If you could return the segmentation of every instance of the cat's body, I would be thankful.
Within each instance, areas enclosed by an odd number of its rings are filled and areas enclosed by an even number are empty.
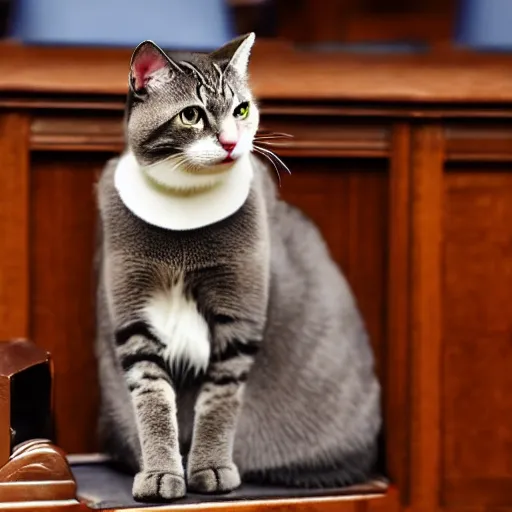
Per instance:
[[[175,229],[163,226],[167,209],[156,219],[144,220],[126,205],[131,201],[118,180],[122,160],[125,171],[142,172],[136,158],[129,152],[106,166],[98,188],[102,232],[98,249],[98,323],[97,352],[102,393],[101,432],[105,448],[117,459],[138,473],[134,482],[134,496],[140,499],[168,499],[184,495],[185,482],[180,450],[187,456],[187,487],[200,492],[228,491],[240,485],[239,470],[243,479],[298,486],[332,486],[360,482],[370,476],[376,462],[378,433],[380,428],[380,396],[367,335],[347,283],[332,260],[318,231],[304,215],[279,199],[266,167],[250,155],[241,155],[231,169],[249,184],[240,207],[233,203],[233,212],[207,225]],[[211,201],[208,207],[220,211],[243,192],[221,180],[214,189],[196,197]],[[169,195],[148,183],[150,197],[169,199],[181,213],[188,194]]]

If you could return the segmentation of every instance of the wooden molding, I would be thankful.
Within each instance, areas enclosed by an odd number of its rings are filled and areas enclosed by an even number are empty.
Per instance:
[[[410,460],[411,454],[410,431],[410,422],[411,400],[409,383],[411,378],[411,351],[410,344],[411,338],[410,309],[411,271],[411,173],[410,169],[412,145],[411,128],[405,123],[397,123],[393,130],[393,147],[390,165],[389,188],[389,223],[388,294],[388,308],[387,339],[394,342],[388,344],[386,352],[386,376],[385,417],[387,444],[386,460],[389,477],[398,485],[401,503],[409,506],[410,492]],[[402,449],[396,450],[399,445]]]
[[[341,124],[329,117],[319,116],[312,122],[310,117],[289,115],[284,117],[266,116],[263,110],[262,131],[290,133],[294,137],[272,141],[272,145],[262,144],[269,149],[285,156],[309,156],[330,157],[355,156],[384,157],[389,154],[390,144],[390,131],[385,125],[371,124]],[[125,147],[121,115],[112,114],[108,115],[75,116],[69,115],[35,116],[31,124],[30,133],[30,150],[41,151],[91,151],[120,152]]]
[[[29,227],[28,223],[29,201],[29,120],[27,114],[14,112],[1,112],[0,117],[0,162],[1,176],[0,199],[0,326],[0,340],[15,337],[27,337],[29,333]]]
[[[412,131],[411,186],[411,277],[413,284],[410,296],[411,346],[411,358],[413,371],[410,379],[412,395],[415,399],[411,404],[411,441],[413,448],[411,455],[411,504],[417,512],[430,512],[439,508],[439,489],[441,474],[440,396],[441,390],[440,373],[440,362],[442,342],[442,288],[441,281],[442,253],[443,177],[445,153],[442,125],[432,123],[417,127]]]
[[[49,151],[111,151],[118,152],[122,150],[124,143],[121,115],[77,117],[69,115],[67,116],[37,116],[32,120],[30,135],[30,145],[32,150]]]
[[[459,123],[451,125],[445,128],[444,135],[446,142],[446,157],[448,161],[473,162],[512,162],[512,128],[510,124],[494,123],[481,123],[477,125],[470,123],[463,124]]]
[[[256,97],[265,100],[305,99],[345,101],[422,102],[443,104],[484,102],[488,104],[512,103],[511,57],[507,55],[481,55],[464,51],[432,52],[421,54],[392,55],[338,52],[323,52],[300,49],[277,43],[262,44],[258,42],[255,46],[251,62],[251,75]],[[59,94],[120,96],[126,94],[128,69],[131,53],[130,49],[59,48],[26,46],[5,42],[0,45],[0,90],[3,96],[12,93],[24,93],[35,98],[42,94]]]
[[[46,440],[31,440],[16,447],[8,461],[0,470],[0,503],[47,501],[74,500],[76,493],[76,485],[64,454],[61,450]]]

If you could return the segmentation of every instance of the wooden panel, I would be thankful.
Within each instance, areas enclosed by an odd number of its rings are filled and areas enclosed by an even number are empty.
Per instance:
[[[260,40],[255,44],[250,67],[252,84],[257,98],[264,100],[272,99],[285,101],[294,99],[303,102],[330,101],[381,102],[402,102],[417,103],[414,110],[422,103],[485,103],[504,107],[509,113],[512,94],[511,56],[507,54],[483,54],[459,51],[405,53],[325,52],[292,48],[291,44]],[[0,89],[3,93],[0,102],[20,100],[36,101],[40,98],[54,95],[52,99],[74,101],[75,105],[86,96],[116,102],[119,108],[127,91],[127,76],[131,53],[131,49],[43,47],[14,44],[8,41],[0,43]]]
[[[95,174],[102,166],[108,155],[70,155],[53,153],[47,157],[35,153],[32,164],[32,206],[31,213],[32,235],[31,267],[33,275],[33,282],[31,298],[32,310],[31,323],[33,341],[52,353],[55,369],[55,407],[58,446],[69,452],[94,451],[96,434],[95,421],[97,389],[93,344],[94,337],[93,308],[94,294],[92,268],[95,216],[95,203],[93,189]]]
[[[0,340],[28,336],[29,267],[28,260],[29,225],[28,221],[29,199],[28,137],[29,119],[25,114],[3,112],[0,116]]]
[[[120,152],[124,146],[123,122],[120,114],[107,113],[103,115],[90,116],[92,115],[82,116],[68,112],[63,115],[41,115],[36,117],[31,126],[30,142],[32,150],[64,150],[75,151],[79,150],[98,151],[109,151]]]
[[[398,512],[401,510],[400,499],[400,495],[398,490],[396,486],[391,486],[388,490],[385,496],[381,498],[368,500],[369,501],[364,502],[365,507],[365,511],[356,511],[359,512]]]
[[[327,157],[383,157],[389,155],[391,135],[389,127],[384,124],[369,120],[362,120],[353,119],[348,123],[342,123],[339,118],[326,111],[321,113],[315,108],[310,113],[300,115],[300,110],[291,111],[287,113],[285,108],[277,113],[263,107],[260,128],[263,133],[266,129],[271,132],[282,132],[293,135],[293,138],[284,138],[272,141],[273,145],[272,149],[278,150],[279,154],[288,156]]]
[[[409,504],[410,478],[409,464],[410,460],[410,373],[411,368],[410,353],[411,322],[410,317],[411,256],[410,252],[411,232],[411,178],[410,174],[411,148],[411,128],[402,122],[393,127],[393,147],[390,170],[389,187],[389,252],[388,263],[387,326],[387,339],[385,369],[386,394],[384,396],[387,449],[386,454],[386,464],[389,478],[399,486],[401,503]]]
[[[387,164],[384,160],[356,161],[340,159],[313,160],[287,158],[285,161],[292,170],[292,176],[283,178],[281,193],[284,198],[304,210],[314,221],[323,232],[334,258],[341,266],[354,291],[368,328],[378,361],[379,375],[383,370],[381,364],[383,360],[385,319],[387,223]]]
[[[449,161],[480,162],[512,162],[512,128],[509,123],[492,121],[485,122],[481,120],[477,121],[469,120],[463,123],[457,123],[449,125],[445,130],[446,146],[446,156]]]
[[[412,273],[411,334],[412,362],[411,445],[411,504],[415,511],[430,512],[437,509],[439,505],[440,453],[440,416],[439,412],[440,386],[441,312],[441,293],[440,276],[441,270],[442,188],[444,153],[442,128],[434,123],[415,128],[412,140],[413,151],[412,156]]]
[[[450,506],[512,507],[512,364],[512,168],[486,165],[477,167],[459,167],[446,176],[444,228],[445,243],[444,266],[444,297],[446,313],[443,324],[443,391],[442,395],[443,425],[443,502]]]
[[[296,112],[292,113],[267,113],[263,106],[259,135],[256,144],[268,147],[283,155],[304,156],[362,156],[375,157],[388,155],[390,147],[390,130],[383,123],[359,122],[354,120],[349,124],[341,124],[336,116],[317,113],[312,120],[311,113],[300,115]],[[114,113],[107,113],[83,116],[66,112],[60,115],[37,115],[31,124],[30,143],[33,150],[48,151],[52,150],[87,151],[122,151],[124,145],[123,124],[121,115]],[[267,131],[284,133],[291,136],[270,140]]]
[[[156,509],[163,512],[187,512],[191,511],[202,512],[312,512],[366,512],[368,503],[383,501],[383,497],[351,496],[344,497],[298,498],[291,498],[275,500],[264,500],[254,501],[250,500],[231,502],[212,502],[207,504],[191,505],[180,505],[179,500],[176,504],[162,505]],[[110,509],[101,509],[105,512],[138,512],[149,509],[145,507],[136,507],[134,508]],[[390,512],[394,512],[391,508]]]

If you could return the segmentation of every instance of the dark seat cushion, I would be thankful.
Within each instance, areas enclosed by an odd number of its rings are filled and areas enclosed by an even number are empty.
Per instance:
[[[133,500],[131,492],[133,477],[116,469],[108,461],[100,457],[93,457],[77,458],[70,457],[70,464],[77,483],[79,498],[92,508],[126,508],[155,506],[163,504],[142,504]],[[388,486],[385,480],[377,479],[366,484],[336,489],[317,489],[307,490],[264,486],[244,485],[240,488],[228,494],[216,495],[207,495],[189,494],[184,498],[176,501],[175,505],[193,504],[213,502],[225,502],[255,500],[276,500],[288,498],[338,496],[376,494],[383,494]]]

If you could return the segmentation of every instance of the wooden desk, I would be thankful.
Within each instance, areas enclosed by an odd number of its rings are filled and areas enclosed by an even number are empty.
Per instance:
[[[354,288],[370,332],[384,389],[388,470],[401,498],[399,506],[395,493],[370,503],[351,501],[325,510],[425,510],[512,509],[512,249],[512,57],[462,54],[444,56],[320,55],[264,42],[257,45],[251,67],[255,91],[261,102],[263,128],[294,134],[295,138],[278,150],[294,173],[283,179],[282,195],[314,217]],[[52,353],[55,365],[55,410],[59,445],[69,453],[95,451],[96,376],[93,355],[93,285],[91,269],[95,216],[94,183],[106,158],[122,149],[122,115],[130,51],[27,48],[0,45],[0,339],[28,337]]]

